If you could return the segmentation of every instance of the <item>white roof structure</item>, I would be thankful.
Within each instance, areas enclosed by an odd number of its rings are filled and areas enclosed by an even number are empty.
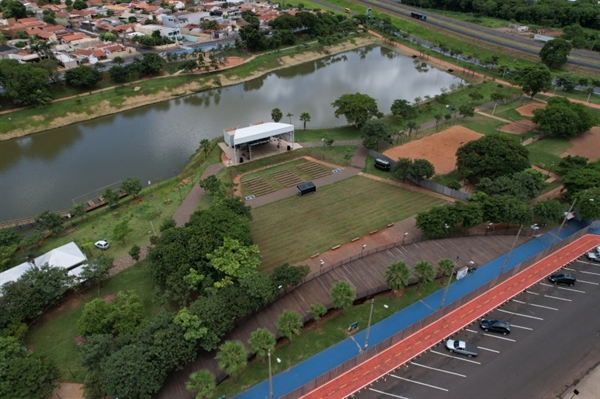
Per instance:
[[[282,123],[269,122],[263,123],[249,126],[249,127],[235,129],[233,132],[233,145],[237,145],[263,139],[269,138],[280,134],[289,133],[294,131],[294,125]]]
[[[34,262],[26,262],[0,273],[0,286],[11,281],[15,281],[31,268],[36,267],[40,267],[47,263],[50,266],[71,269],[85,262],[88,259],[74,242],[71,242],[60,247],[54,249],[34,259]]]

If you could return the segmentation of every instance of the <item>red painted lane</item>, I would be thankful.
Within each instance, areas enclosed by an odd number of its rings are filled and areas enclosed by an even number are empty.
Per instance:
[[[585,235],[556,252],[551,254],[487,292],[483,294],[393,346],[381,352],[363,363],[305,395],[302,399],[342,399],[360,390],[428,349],[525,290],[564,265],[576,259],[583,253],[595,246],[600,245],[600,236],[594,235]]]

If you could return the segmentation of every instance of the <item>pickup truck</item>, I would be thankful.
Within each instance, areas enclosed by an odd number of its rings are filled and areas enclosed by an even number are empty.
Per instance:
[[[597,247],[587,253],[587,258],[592,261],[600,262],[600,246]]]

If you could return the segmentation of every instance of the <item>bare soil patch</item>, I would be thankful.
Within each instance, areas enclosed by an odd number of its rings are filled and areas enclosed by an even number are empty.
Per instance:
[[[538,109],[544,109],[546,105],[546,104],[543,103],[533,102],[517,108],[515,110],[521,114],[521,115],[529,117],[534,117],[533,110]]]
[[[74,341],[77,347],[79,347],[87,342],[87,340],[79,335],[74,338]]]
[[[524,119],[517,121],[502,126],[499,130],[506,133],[515,134],[520,134],[537,129],[538,125],[529,120]]]
[[[588,158],[590,162],[600,158],[600,127],[593,127],[591,130],[577,137],[572,138],[569,140],[573,145],[569,150],[560,156],[564,157],[570,155],[579,155]]]
[[[417,159],[415,158],[426,159],[434,165],[436,174],[447,174],[455,169],[456,161],[456,151],[461,145],[471,141],[479,139],[483,134],[478,133],[462,126],[453,126],[453,127],[423,138],[391,149],[384,152],[385,155],[393,159],[404,158]]]
[[[105,296],[104,295],[103,299],[106,303],[110,303],[113,302],[116,297],[116,295],[114,294],[110,294]]]

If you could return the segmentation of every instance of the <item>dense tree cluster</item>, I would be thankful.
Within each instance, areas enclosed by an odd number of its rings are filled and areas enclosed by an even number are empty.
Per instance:
[[[19,64],[18,60],[11,60],[5,59],[0,61],[0,84],[4,89],[6,94],[15,105],[34,105],[36,106],[48,104],[52,99],[49,90],[49,74],[47,70],[28,63],[24,65]]]
[[[434,176],[435,172],[433,164],[425,159],[419,159],[411,160],[407,158],[400,158],[392,169],[392,172],[396,178],[404,180],[410,177],[419,181],[429,179]]]
[[[112,80],[117,83],[123,83],[129,81],[138,79],[138,77],[159,75],[164,67],[165,62],[157,53],[144,53],[143,58],[135,58],[132,63],[123,66],[121,65],[114,65],[109,70],[109,75]]]
[[[533,122],[540,124],[539,129],[547,133],[551,136],[566,137],[573,137],[581,134],[587,131],[597,124],[598,121],[586,106],[582,104],[569,101],[566,97],[552,97],[548,99],[548,105],[543,109],[537,109],[533,111],[534,115]]]
[[[486,178],[482,178],[476,186],[476,190],[484,192],[489,195],[507,195],[512,196],[524,202],[528,202],[537,196],[545,186],[546,175],[533,169],[527,169],[510,175],[501,176],[495,179]]]
[[[467,13],[473,13],[480,16],[486,16],[517,21],[522,24],[532,24],[556,27],[563,27],[578,23],[583,27],[595,29],[600,29],[600,10],[594,0],[585,0],[574,2],[567,2],[560,0],[543,0],[535,2],[524,0],[501,0],[493,1],[479,0],[457,1],[435,0],[405,0],[403,3],[419,7],[443,9]]]
[[[346,119],[348,123],[353,125],[358,128],[362,127],[369,121],[374,118],[380,118],[384,115],[379,110],[377,106],[377,101],[368,95],[360,93],[356,93],[354,94],[345,94],[341,96],[332,103],[332,107],[336,108],[335,113],[336,119],[343,115]]]
[[[98,82],[102,80],[102,74],[97,69],[87,66],[80,66],[75,68],[69,69],[64,73],[65,80],[68,84],[76,88],[84,89],[88,90],[94,88]]]

